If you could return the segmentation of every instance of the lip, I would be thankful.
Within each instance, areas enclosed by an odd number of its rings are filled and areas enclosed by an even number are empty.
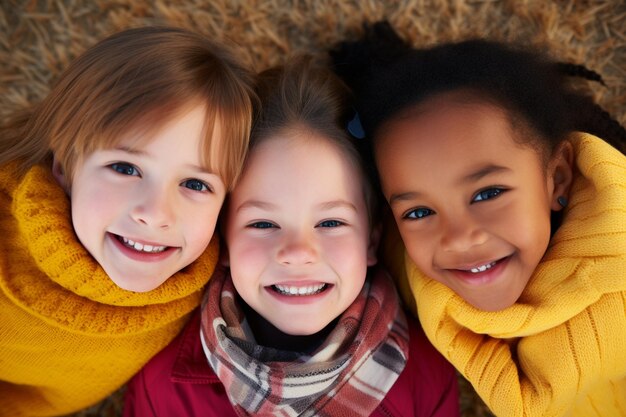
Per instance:
[[[459,269],[449,269],[450,272],[460,281],[467,285],[474,286],[487,285],[499,279],[502,275],[512,256],[507,256],[507,257],[499,259],[494,266],[482,272],[474,273]],[[488,261],[481,265],[489,263]],[[473,267],[477,265],[475,263]]]
[[[174,254],[178,248],[174,247],[168,247],[161,252],[154,253],[146,252],[141,252],[131,249],[123,244],[117,237],[118,236],[111,233],[107,233],[107,239],[120,253],[133,260],[143,262],[158,262],[164,260]],[[146,241],[145,245],[160,246],[158,245],[152,244]],[[141,239],[136,242],[145,243]]]
[[[324,284],[327,286],[320,292],[309,295],[285,295],[276,291],[271,287],[276,284],[269,285],[264,287],[265,291],[273,298],[282,303],[292,305],[305,305],[317,302],[324,298],[333,290],[334,286],[333,284],[326,283],[319,281],[306,280],[308,281],[286,282],[281,282],[275,283],[279,285],[303,287],[306,286]]]

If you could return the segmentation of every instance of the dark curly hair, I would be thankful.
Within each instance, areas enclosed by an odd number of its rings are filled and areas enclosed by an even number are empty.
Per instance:
[[[600,137],[624,153],[626,149],[626,130],[588,96],[575,90],[568,82],[571,75],[602,83],[602,78],[596,73],[580,65],[554,62],[539,52],[500,42],[476,39],[438,45],[427,49],[415,49],[399,37],[387,21],[365,26],[365,34],[361,40],[339,43],[330,53],[334,70],[353,90],[357,110],[365,132],[370,140],[376,140],[378,130],[388,121],[438,94],[456,90],[468,90],[479,98],[488,100],[504,107],[514,121],[520,120],[537,133],[542,146],[549,152],[572,131],[584,131]]]

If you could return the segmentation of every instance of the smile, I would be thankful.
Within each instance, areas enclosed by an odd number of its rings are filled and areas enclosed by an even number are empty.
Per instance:
[[[304,286],[299,287],[297,286],[293,286],[276,284],[271,286],[274,290],[283,295],[294,296],[308,296],[320,293],[327,287],[327,284],[323,284]]]
[[[473,273],[480,273],[490,269],[497,264],[496,263],[495,261],[489,263],[472,268],[469,271]]]
[[[157,246],[142,244],[126,238],[122,236],[117,236],[118,240],[126,247],[134,250],[139,252],[154,253],[159,253],[163,251],[169,247],[165,246]]]

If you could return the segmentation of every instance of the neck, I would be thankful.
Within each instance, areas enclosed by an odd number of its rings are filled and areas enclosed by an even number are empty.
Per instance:
[[[292,335],[282,332],[245,303],[242,299],[241,302],[245,316],[259,345],[276,349],[281,350],[306,353],[311,353],[323,344],[329,334],[335,327],[338,319],[334,320],[323,329],[316,333],[309,335]]]

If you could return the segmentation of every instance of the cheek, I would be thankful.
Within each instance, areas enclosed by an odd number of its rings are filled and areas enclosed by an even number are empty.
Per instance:
[[[547,200],[539,199],[525,198],[525,204],[518,204],[505,210],[501,210],[498,214],[493,212],[489,220],[497,229],[497,233],[502,236],[507,236],[511,243],[521,249],[531,253],[543,253],[547,247],[550,237],[550,209]]]
[[[219,212],[221,206],[216,204],[209,209],[197,210],[193,210],[188,214],[180,213],[179,218],[184,224],[185,237],[192,251],[198,256],[205,250],[214,234],[215,229]]]
[[[117,216],[123,206],[118,193],[99,187],[83,187],[80,185],[73,187],[71,195],[71,204],[72,220],[76,233],[82,241],[89,234],[84,232],[105,227]]]
[[[228,243],[228,247],[230,268],[233,275],[233,280],[235,275],[239,277],[252,277],[258,275],[270,258],[271,254],[271,243],[268,241],[261,242],[254,238],[241,234],[235,239],[229,239]]]
[[[532,269],[539,263],[545,252],[548,246],[550,238],[550,222],[549,215],[544,213],[538,213],[535,219],[530,218],[525,222],[519,222],[512,231],[517,244],[523,252],[522,255],[531,265]]]
[[[268,244],[260,244],[253,239],[248,239],[244,237],[239,237],[236,241],[230,242],[228,247],[230,270],[234,286],[238,293],[248,304],[255,305],[255,299],[262,285],[261,281],[263,273],[266,269],[269,262],[270,253]]]
[[[407,230],[407,227],[399,227],[400,234],[405,248],[408,255],[411,259],[421,270],[426,271],[432,264],[433,252],[432,248],[434,244],[434,236],[422,236],[422,234],[418,235],[415,231]],[[402,259],[399,254],[397,254],[398,258],[395,259]],[[402,250],[402,248],[398,248],[398,250]]]
[[[357,285],[362,285],[367,273],[367,263],[368,237],[359,235],[355,236],[338,237],[335,239],[329,239],[323,243],[323,251],[326,261],[343,276],[352,281]]]

